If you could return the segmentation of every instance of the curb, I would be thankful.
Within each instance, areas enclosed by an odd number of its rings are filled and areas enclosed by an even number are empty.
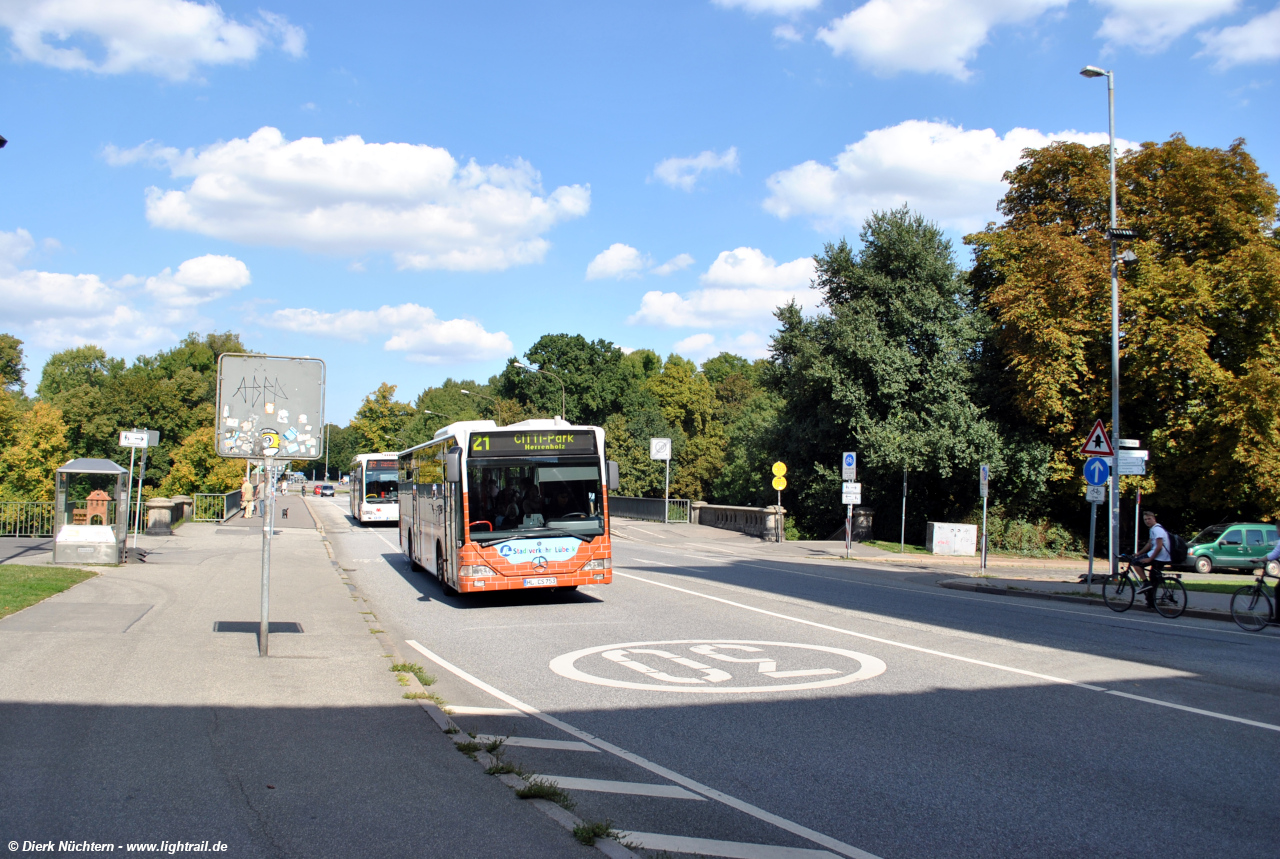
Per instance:
[[[1105,606],[1100,597],[1078,596],[1045,593],[1027,590],[1012,589],[1003,585],[980,584],[972,581],[955,579],[939,582],[940,587],[957,590],[1004,596],[1009,596],[1101,606]],[[1232,622],[1231,613],[1214,610],[1187,608],[1180,617],[1187,617]],[[1131,609],[1156,615],[1154,609],[1141,605],[1136,601]]]
[[[424,697],[429,694],[414,675],[407,674],[406,694],[414,695],[413,701],[455,745],[473,739],[453,722],[444,707]],[[320,519],[310,507],[307,496],[303,495],[303,500],[310,513],[330,559],[330,564],[348,590],[353,601],[369,607],[370,614],[362,615],[369,624],[377,619],[368,600],[350,579],[337,560]],[[528,802],[571,833],[585,822],[558,805],[543,799],[520,800]],[[598,838],[593,845],[611,859],[643,859],[612,838]],[[390,635],[379,630],[374,635],[384,652],[396,663],[407,661]],[[512,790],[525,787],[525,781],[509,773],[497,777]],[[498,761],[484,751],[477,751],[474,758],[486,769]]]

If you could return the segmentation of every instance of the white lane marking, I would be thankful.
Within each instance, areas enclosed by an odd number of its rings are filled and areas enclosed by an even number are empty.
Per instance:
[[[835,859],[834,854],[824,850],[778,846],[649,833],[623,831],[617,836],[620,842],[636,844],[644,849],[695,854],[704,856],[727,857],[731,859],[819,859],[826,856]]]
[[[382,533],[376,533],[374,534],[397,553],[403,553],[403,549],[398,545],[394,544],[381,534]]]
[[[453,715],[494,716],[525,717],[524,713],[516,709],[470,706],[448,704],[448,708]]]
[[[520,710],[588,743],[688,789],[832,850],[851,859],[879,859],[879,857],[779,816],[691,779],[588,733],[512,697],[447,661],[413,640],[406,640],[409,645],[437,664],[478,688]]]
[[[567,790],[577,790],[702,801],[706,801],[705,797],[700,796],[675,785],[668,785],[620,781],[538,774],[537,778],[551,781]]]
[[[651,532],[641,528],[633,526],[625,526],[630,530],[637,531],[652,536],[661,537],[667,540],[668,536],[655,532]]]
[[[1254,727],[1280,732],[1280,725],[1272,724],[1207,710],[1203,710],[1122,693],[1091,684],[922,647],[791,616],[718,597],[620,572],[615,568],[614,575],[669,589],[776,618],[912,651],[1047,681],[1053,683],[1072,686],[1097,692],[1104,692]],[[653,561],[643,561],[664,566],[673,566]]]
[[[556,657],[548,665],[555,674],[576,681],[617,688],[700,694],[739,694],[794,691],[831,687],[873,678],[886,671],[886,664],[878,658],[857,652],[819,645],[764,641],[703,640],[616,643],[586,648]],[[717,648],[736,649],[761,652],[765,648],[787,648],[833,655],[857,664],[856,670],[841,671],[826,667],[776,672],[776,661],[772,659],[740,659],[717,653]],[[771,685],[717,686],[704,685],[733,679],[732,675],[655,647],[655,645],[695,645],[689,650],[726,662],[744,663],[758,666],[752,677],[761,674],[778,679],[838,675],[829,679]],[[606,659],[664,683],[644,683],[610,678],[588,673],[576,667],[578,661],[598,653]],[[623,654],[654,654],[694,669],[718,673],[699,678],[670,676],[643,663],[629,660]]]
[[[598,753],[598,749],[583,742],[512,736],[500,737],[496,735],[478,734],[475,741],[482,743],[490,743],[502,738],[504,746],[547,749],[563,751],[576,751]]]
[[[1164,632],[1178,633],[1180,628],[1220,635],[1234,635],[1259,643],[1280,643],[1279,637],[1260,637],[1255,633],[1223,628],[1221,621],[1204,621],[1215,625],[1210,627],[1189,619],[1191,623],[1175,625],[1166,620],[1150,620],[1111,612],[1103,613],[1047,606],[1037,601],[1012,600],[995,595],[971,596],[950,589],[943,591],[928,587],[911,588],[875,582],[860,581],[849,577],[826,575],[798,570],[791,567],[769,566],[757,563],[727,561],[719,557],[709,557],[704,559],[726,566],[743,566],[825,580],[928,596],[939,599],[975,601],[1012,610],[1037,611],[1073,615],[1116,626],[1135,624],[1160,626]],[[777,562],[782,564],[814,566],[853,571],[867,567],[847,567],[829,560],[805,558]],[[902,573],[902,568],[896,564],[869,568],[876,572]],[[673,551],[661,546],[653,545],[646,548],[657,551]],[[861,563],[870,559],[853,558]]]

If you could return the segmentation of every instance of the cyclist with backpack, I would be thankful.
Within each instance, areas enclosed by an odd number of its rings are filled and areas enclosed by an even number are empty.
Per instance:
[[[1148,607],[1155,608],[1155,598],[1164,568],[1171,562],[1170,546],[1171,542],[1168,532],[1158,523],[1156,513],[1149,509],[1143,512],[1143,522],[1149,529],[1148,540],[1141,552],[1133,561],[1133,565],[1139,569],[1140,574],[1150,568],[1149,574],[1143,577],[1144,584],[1138,592],[1144,594]]]

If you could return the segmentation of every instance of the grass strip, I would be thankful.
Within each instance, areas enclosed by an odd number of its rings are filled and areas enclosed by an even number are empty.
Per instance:
[[[587,846],[593,846],[598,838],[617,838],[619,834],[613,827],[612,821],[607,820],[603,821],[585,821],[574,828],[573,835],[579,842]]]
[[[7,616],[46,599],[96,575],[94,571],[76,568],[9,564],[0,564],[0,617]]]
[[[427,673],[420,664],[408,662],[400,662],[391,665],[389,670],[396,673],[404,673],[413,674],[423,686],[430,686],[437,682],[437,678],[433,675]]]
[[[523,799],[546,799],[556,803],[567,810],[572,810],[575,804],[567,792],[554,782],[537,776],[526,779],[526,786],[516,790],[516,795]]]

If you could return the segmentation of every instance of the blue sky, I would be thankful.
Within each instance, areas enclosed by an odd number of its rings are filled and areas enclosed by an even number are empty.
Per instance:
[[[1022,148],[1064,138],[1101,143],[1106,133],[1106,84],[1077,75],[1089,63],[1117,72],[1117,134],[1123,141],[1163,140],[1180,131],[1195,145],[1225,146],[1242,136],[1265,172],[1280,170],[1275,81],[1280,68],[1280,7],[1272,0],[741,0],[527,4],[200,2],[192,0],[0,0],[0,132],[11,141],[0,154],[0,327],[26,341],[31,390],[51,352],[89,341],[126,358],[172,345],[189,330],[236,330],[255,350],[323,357],[329,372],[329,419],[346,423],[364,395],[386,380],[406,399],[449,376],[484,380],[545,333],[568,332],[702,360],[725,349],[754,358],[766,354],[774,307],[793,296],[812,311],[811,258],[826,242],[855,237],[867,213],[906,203],[947,228],[967,265],[959,237],[995,217],[1001,175]]]

